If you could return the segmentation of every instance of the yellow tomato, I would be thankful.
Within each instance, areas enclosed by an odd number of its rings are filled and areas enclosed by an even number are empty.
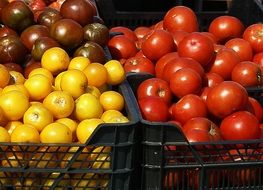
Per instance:
[[[50,79],[45,76],[40,74],[37,74],[32,76],[25,81],[24,85],[29,93],[30,99],[33,100],[43,100],[46,96],[52,92],[53,88],[52,89],[52,84],[50,81]]]
[[[0,82],[0,88],[2,88],[8,85],[10,80],[10,75],[8,70],[4,65],[0,64],[0,77],[1,75]]]
[[[12,121],[18,120],[22,118],[25,112],[28,108],[29,106],[29,102],[28,97],[27,97],[22,93],[18,91],[14,90],[15,91],[11,91],[4,93],[3,92],[0,96],[0,107],[1,107],[6,118],[11,121],[14,120]]]
[[[41,132],[44,127],[49,124],[53,122],[53,116],[52,114],[43,104],[39,103],[40,104],[35,104],[31,105],[28,109],[24,114],[23,119],[23,123],[25,124],[29,124],[33,126],[40,132]]]
[[[94,87],[99,87],[103,85],[107,82],[107,74],[108,76],[107,70],[102,64],[98,63],[92,63],[88,65],[83,71],[86,76],[88,80],[89,85],[96,86]]]
[[[55,77],[54,87],[55,85],[55,90],[61,90],[60,84],[62,75],[67,71],[64,71],[60,73]]]
[[[11,138],[9,133],[8,132],[6,128],[5,130],[5,128],[0,126],[0,142],[10,142]]]
[[[10,135],[11,135],[14,129],[18,126],[22,125],[23,123],[20,121],[11,121],[9,122],[5,125],[5,127],[6,129]]]
[[[90,63],[90,62],[89,58],[82,56],[79,56],[72,58],[69,64],[68,69],[68,70],[73,69],[75,69],[83,71]]]
[[[89,93],[97,97],[98,98],[99,98],[101,94],[100,90],[96,87],[94,86],[89,86],[91,85],[87,86],[87,87],[85,91],[87,93]]]
[[[52,84],[54,83],[54,78],[51,72],[48,70],[44,68],[37,68],[33,70],[29,73],[28,79],[29,78],[35,75],[40,74],[45,76],[49,79]]]
[[[29,98],[29,93],[26,88],[23,84],[12,84],[14,85],[9,85],[3,88],[2,93],[5,93],[11,91],[16,90],[21,92]]]
[[[61,90],[66,91],[70,93],[74,99],[78,98],[79,96],[85,93],[85,90],[88,85],[88,81],[87,78],[83,72],[75,69],[71,70],[67,70],[61,77],[60,84]]]
[[[76,135],[76,131],[78,124],[75,120],[68,118],[61,118],[55,121],[55,122],[64,124],[65,125],[71,130],[72,134],[72,137],[73,141],[72,139],[73,142],[77,140]]]
[[[102,93],[99,99],[101,104],[103,107],[104,111],[109,110],[116,110],[121,111],[124,107],[124,99],[122,95],[118,92],[114,91],[107,91]]]
[[[10,75],[10,79],[9,84],[23,84],[25,82],[25,78],[22,73],[15,71],[9,71]]]
[[[124,116],[123,115],[120,111],[116,110],[108,110],[104,111],[101,117],[101,119],[105,122],[109,121],[109,119],[110,121],[112,117],[120,116]]]
[[[45,51],[41,59],[41,66],[46,69],[50,71],[53,75],[56,75],[61,72],[67,69],[69,64],[70,60],[69,56],[65,50],[59,47],[52,47]]]
[[[54,91],[47,95],[46,97],[43,101],[44,106],[52,113],[55,118],[64,118],[70,116],[73,111],[75,104],[73,97],[67,92],[65,91]]]
[[[76,131],[77,137],[80,143],[85,143],[89,138],[92,134],[94,130],[99,126],[97,125],[104,123],[103,120],[95,118],[91,118],[93,119],[86,119],[82,121],[79,123]]]
[[[125,71],[123,67],[119,61],[115,60],[111,60],[107,62],[104,65],[107,70],[108,74],[107,83],[111,85],[116,85],[122,83],[125,79]]]
[[[125,116],[121,115],[123,116],[114,116],[105,121],[105,123],[125,123],[129,122],[129,119]]]
[[[13,131],[11,135],[11,142],[17,142],[24,143],[22,142],[29,143],[27,142],[34,143],[39,143],[40,141],[39,133],[35,127],[29,124],[24,124],[17,126]]]
[[[103,108],[101,104],[100,103],[99,99],[95,96],[91,94],[87,93],[86,93],[82,95],[75,101],[75,106],[74,113],[75,117],[80,121],[85,120],[83,119],[100,118],[103,112]]]
[[[55,122],[48,125],[41,131],[40,136],[40,141],[43,143],[72,143],[72,133],[70,129],[65,125],[61,123],[57,123]]]

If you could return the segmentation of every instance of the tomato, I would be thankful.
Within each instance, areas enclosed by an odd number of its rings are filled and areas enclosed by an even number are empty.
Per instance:
[[[134,33],[136,35],[137,39],[142,39],[143,38],[151,32],[151,29],[149,27],[143,26],[139,26],[135,28]]]
[[[180,98],[188,94],[197,94],[200,92],[202,85],[202,79],[198,73],[194,70],[189,68],[184,68],[180,69],[171,75],[170,80],[169,82],[172,93],[177,97]]]
[[[167,104],[162,98],[158,97],[154,97],[150,96],[152,97],[147,97],[139,99],[138,102],[142,115],[143,118],[148,121],[163,122],[169,121],[168,120],[169,114],[168,109],[169,109]]]
[[[123,67],[119,61],[115,60],[110,60],[104,64],[104,68],[105,66],[108,72],[107,83],[107,84],[112,85],[117,85],[122,83],[125,79],[125,71]]]
[[[176,45],[177,47],[179,43],[185,36],[187,36],[189,33],[182,30],[179,30],[171,32],[172,36],[173,36],[174,42]]]
[[[231,79],[236,82],[246,87],[253,86],[257,86],[262,84],[262,74],[260,66],[250,61],[245,61],[238,63],[233,69],[231,75]]]
[[[260,66],[260,67],[263,73],[263,52],[259,52],[261,53],[254,54],[253,60],[252,61]]]
[[[232,38],[236,38],[241,37],[245,28],[242,22],[237,18],[232,16],[226,15],[222,16],[220,16],[215,18],[210,24],[208,30],[211,33],[215,36],[218,41],[218,42],[223,44],[228,40]]]
[[[258,53],[263,51],[263,24],[261,23],[256,23],[258,24],[253,24],[247,27],[244,32],[243,35],[243,39],[249,42],[252,48],[255,53]]]
[[[202,79],[204,75],[204,70],[202,66],[198,62],[191,58],[178,57],[180,58],[173,59],[167,62],[163,69],[162,78],[168,82],[169,82],[172,75],[174,73],[180,69],[185,68],[190,68],[194,70],[199,74]]]
[[[207,98],[207,94],[208,94],[212,87],[204,86],[206,87],[204,87],[201,89],[199,94],[200,98],[206,102]]]
[[[202,34],[197,32],[193,32],[195,33],[192,33],[183,38],[183,40],[179,43],[178,48],[178,53],[180,57],[187,57],[192,58],[199,62],[200,64],[204,66],[208,64],[214,56],[214,47],[212,42],[209,38]]]
[[[181,123],[183,125],[190,119],[196,117],[207,117],[207,110],[205,102],[198,96],[193,94],[188,94],[180,99],[180,100],[172,105],[172,118],[177,121]]]
[[[129,58],[133,56],[137,53],[137,49],[134,41],[130,40],[130,39],[123,35],[118,35],[113,37],[109,40],[108,45],[110,52],[114,59],[118,59],[125,58],[125,59]]]
[[[145,57],[132,57],[128,59],[127,59],[124,64],[124,69],[126,73],[131,72],[143,72],[148,73],[154,75],[155,73],[155,66],[153,62],[149,59]]]
[[[256,99],[252,97],[248,97],[249,110],[247,111],[249,111],[256,116],[260,123],[263,119],[263,109],[259,101]]]
[[[219,128],[217,125],[207,118],[203,117],[196,117],[187,121],[182,127],[184,134],[189,142],[202,142],[217,141],[221,140],[221,133]]]
[[[163,99],[168,105],[171,103],[172,99],[172,93],[170,88],[168,82],[162,79],[158,78],[149,78],[151,79],[147,79],[140,83],[137,89],[137,98],[140,99],[150,96],[159,97]]]
[[[172,32],[178,30],[182,30],[186,32],[195,32],[199,30],[198,27],[198,23],[197,18],[193,10],[185,6],[176,6],[168,10],[168,11],[165,15],[163,21],[163,25],[164,29],[165,29]]]
[[[141,48],[143,52],[144,55],[151,60],[155,62],[156,61],[164,55],[175,50],[175,46],[172,35],[168,32],[164,30],[155,30],[150,34],[148,35],[146,39],[142,44]]]
[[[163,20],[160,21],[156,23],[156,24],[151,27],[151,29],[164,29],[163,26]]]
[[[216,73],[207,73],[206,72],[205,77],[203,84],[204,82],[204,86],[213,87],[219,84],[224,81],[223,77],[220,75]]]
[[[161,78],[162,77],[163,69],[167,63],[171,60],[175,58],[178,58],[179,57],[177,52],[172,52],[168,53],[163,56],[156,62],[155,67],[155,75],[157,78]]]
[[[214,34],[213,34],[209,32],[202,32],[200,33],[208,37],[213,43],[213,44],[217,44],[218,41]]]
[[[88,81],[88,85],[92,86],[99,87],[105,84],[106,84],[108,75],[108,71],[107,70],[104,66],[103,64],[98,63],[94,62],[96,63],[91,63],[87,65],[83,71],[83,72],[86,76]],[[98,77],[99,76],[101,77]]]
[[[0,27],[0,38],[5,36],[12,35],[18,36],[17,32],[14,30],[4,25],[3,25],[1,26]],[[1,12],[1,7],[0,10]]]
[[[244,109],[247,103],[248,99],[248,95],[246,89],[238,83],[233,81],[224,81],[214,87],[208,92],[206,102],[207,107],[210,113],[219,118],[223,118],[232,113],[236,111]]]
[[[23,73],[23,69],[21,65],[14,63],[4,63],[6,64],[2,64],[10,71],[16,71],[22,73]]]
[[[135,42],[135,41],[139,40],[138,39],[136,35],[130,28],[122,26],[114,26],[116,27],[112,27],[109,31],[111,33],[121,33],[126,37],[131,40]]]
[[[233,38],[225,43],[225,46],[234,50],[238,55],[240,59],[240,61],[251,61],[253,57],[253,51],[251,46],[249,42],[243,39],[239,38]]]
[[[223,139],[228,140],[240,140],[257,139],[259,138],[260,132],[259,122],[257,118],[252,114],[250,112],[244,111],[237,111],[228,116],[223,119],[220,125],[220,129]]]
[[[216,53],[215,60],[208,64],[206,68],[207,72],[219,74],[224,80],[230,80],[231,78],[231,73],[234,66],[240,62],[240,60],[236,52],[233,50],[229,48],[222,48]]]

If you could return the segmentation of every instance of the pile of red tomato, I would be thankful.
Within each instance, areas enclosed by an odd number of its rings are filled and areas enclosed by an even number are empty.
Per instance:
[[[261,86],[263,82],[262,76],[263,66],[263,23],[256,23],[246,27],[238,18],[231,16],[219,16],[212,20],[208,27],[207,31],[199,31],[199,26],[197,16],[191,9],[184,6],[175,6],[169,10],[161,21],[150,27],[140,26],[132,30],[126,27],[113,27],[110,32],[121,32],[123,35],[116,35],[109,40],[108,45],[113,58],[121,60],[126,72],[146,73],[151,74],[152,78],[145,80],[139,85],[136,95],[143,118],[149,121],[172,122],[180,126],[185,135],[190,142],[203,142],[223,140],[242,140],[263,138],[263,129],[261,124],[263,120],[263,109],[258,99],[249,96],[246,87]]]

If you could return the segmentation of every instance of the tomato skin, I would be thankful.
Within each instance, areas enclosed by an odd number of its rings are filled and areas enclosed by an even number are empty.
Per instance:
[[[179,101],[171,105],[172,112],[172,119],[177,121],[181,123],[183,125],[190,119],[196,117],[206,117],[207,115],[207,110],[205,102],[198,96],[193,94],[188,94],[180,99]]]
[[[232,38],[241,37],[245,28],[243,24],[238,18],[231,16],[223,15],[225,16],[221,16],[217,17],[210,23],[208,31],[214,35],[218,41],[220,43],[224,44],[225,42],[226,41]]]
[[[138,26],[140,27],[135,28],[134,33],[136,36],[138,40],[143,38],[151,32],[151,29],[148,27],[142,26]]]
[[[141,57],[137,56],[139,57],[132,57],[126,60],[124,64],[124,69],[126,73],[131,72],[143,72],[148,73],[154,75],[155,73],[155,66],[152,61],[145,57]]]
[[[233,49],[238,55],[240,59],[240,61],[251,61],[253,57],[253,51],[251,46],[248,41],[245,40],[240,38],[233,38],[225,43],[225,47]]]
[[[155,62],[164,55],[170,52],[173,52],[176,48],[172,35],[167,31],[163,30],[155,30],[151,33],[150,33],[142,44],[141,47],[142,50],[144,55],[148,58],[154,62]]]
[[[263,110],[262,106],[258,100],[252,97],[248,97],[248,104],[249,108],[248,112],[249,111],[256,116],[259,122],[262,122],[263,118]]]
[[[130,28],[122,26],[114,26],[116,27],[112,27],[109,31],[111,33],[119,33],[119,32],[123,33],[123,35],[133,41],[137,41],[138,39],[136,35]]]
[[[204,86],[213,87],[219,84],[224,81],[223,77],[220,75],[216,73],[206,73],[205,76],[204,83],[203,81]]]
[[[181,69],[180,69],[171,75],[169,83],[170,84],[170,88],[173,94],[174,95],[179,98],[180,98],[188,94],[197,94],[200,92],[202,85],[202,80],[200,76],[197,72],[192,69],[188,68],[183,68]]]
[[[263,71],[263,52],[259,52],[261,53],[254,54],[253,60],[252,61],[260,66],[262,73]]]
[[[220,125],[220,128],[222,136],[224,140],[240,140],[257,139],[259,138],[260,132],[259,122],[257,118],[252,114],[250,112],[244,111],[237,111],[228,116],[223,119]]]
[[[252,48],[255,53],[263,52],[263,24],[261,23],[256,23],[258,24],[253,24],[247,27],[244,32],[243,35],[243,39],[249,42]]]
[[[168,109],[169,109],[167,104],[162,98],[158,97],[146,97],[138,100],[139,106],[142,113],[143,118],[148,121],[163,122],[164,122],[168,121],[169,115]]]
[[[238,63],[233,69],[231,75],[231,79],[236,82],[237,82],[243,86],[246,87],[253,86],[257,86],[262,84],[262,74],[260,66],[253,62],[249,61],[245,61]]]
[[[222,48],[216,53],[215,60],[210,63],[207,65],[206,70],[207,72],[219,74],[224,80],[230,80],[231,78],[231,73],[235,65],[239,63],[240,61],[240,60],[237,53],[233,50],[229,48]]]
[[[131,40],[123,35],[118,35],[113,37],[109,40],[108,45],[110,52],[114,59],[120,59],[122,58],[127,59],[133,56],[137,53],[137,49],[134,41]]]
[[[202,34],[197,32],[193,32],[195,33],[192,33],[183,38],[182,42],[181,40],[178,46],[178,53],[180,57],[187,57],[195,59],[197,61],[203,66],[207,65],[214,55],[214,47],[212,42],[209,38]]]
[[[199,30],[198,27],[198,23],[197,18],[194,12],[190,8],[183,6],[176,6],[168,10],[168,11],[164,17],[163,21],[163,25],[164,29],[173,32],[177,30],[182,30],[186,32],[196,32]]]
[[[223,118],[229,115],[235,111],[241,110],[244,109],[247,103],[248,99],[248,94],[245,88],[238,83],[233,81],[225,81],[212,88],[209,91],[207,95],[206,104],[208,109],[210,113],[218,118]]]
[[[171,103],[172,99],[172,93],[168,83],[164,80],[159,78],[152,78],[144,80],[142,83],[141,82],[137,89],[137,98],[140,99],[150,96],[159,97],[163,99],[168,105]]]
[[[168,53],[163,56],[156,62],[155,67],[155,75],[157,78],[161,78],[162,76],[163,70],[166,64],[171,60],[179,57],[177,52],[172,52]]]
[[[174,41],[174,42],[176,45],[177,47],[179,43],[185,36],[187,36],[189,33],[182,30],[177,30],[172,32],[171,33],[173,37]]]

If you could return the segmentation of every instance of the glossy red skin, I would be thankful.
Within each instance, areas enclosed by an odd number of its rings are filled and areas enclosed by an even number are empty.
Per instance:
[[[207,117],[207,110],[205,102],[198,96],[193,94],[188,94],[180,99],[178,102],[174,103],[174,104],[171,109],[172,109],[172,118],[177,121],[181,123],[183,125],[190,119],[196,117]]]
[[[18,36],[17,32],[14,30],[6,26],[2,26],[2,28],[0,25],[0,38],[8,35],[13,35]]]
[[[218,42],[223,44],[228,40],[234,38],[242,37],[243,32],[245,28],[242,22],[237,18],[232,16],[224,15],[225,16],[221,16],[217,17],[210,23],[208,31],[214,35],[218,41]]]
[[[194,32],[184,37],[182,41],[179,44],[177,50],[180,57],[187,57],[195,59],[197,61],[203,66],[207,65],[214,55],[214,47],[212,42],[209,38],[202,34],[197,32]]]
[[[249,42],[241,38],[233,38],[225,43],[225,46],[234,50],[238,55],[240,59],[240,61],[251,61],[253,57],[253,51],[251,46]]]
[[[148,73],[154,75],[155,73],[155,66],[153,62],[152,64],[152,61],[145,57],[132,57],[128,59],[127,59],[124,64],[124,69],[126,73],[131,72],[142,73]]]
[[[172,36],[173,36],[174,42],[176,45],[177,47],[179,43],[185,36],[187,36],[189,33],[182,30],[179,30],[171,32]]]
[[[219,128],[217,125],[207,118],[203,117],[196,117],[187,121],[183,126],[183,131],[185,135],[189,142],[202,142],[217,141],[221,140],[221,133]]]
[[[177,52],[172,52],[168,53],[163,56],[156,62],[155,67],[155,75],[157,78],[161,78],[162,76],[163,70],[166,64],[171,60],[179,57]]]
[[[243,39],[244,39],[249,42],[255,54],[256,53],[263,52],[263,24],[261,23],[256,23],[258,24],[253,24],[247,27],[244,32],[243,35]]]
[[[202,32],[200,33],[208,37],[213,43],[213,44],[217,44],[218,41],[214,34],[213,34],[209,32]]]
[[[203,81],[204,86],[213,87],[219,84],[224,81],[223,77],[220,75],[216,73],[206,73],[204,78],[205,78]]]
[[[249,108],[248,112],[249,111],[256,116],[259,122],[262,122],[263,118],[263,108],[259,101],[256,99],[252,97],[248,97],[248,104]]]
[[[147,98],[142,98],[138,100],[138,102],[143,118],[148,121],[157,122],[164,122],[168,121],[169,115],[168,109],[169,109],[167,104],[162,98],[156,97],[145,97]]]
[[[120,33],[118,32],[124,33],[122,34],[128,38],[133,41],[137,41],[138,39],[135,33],[129,28],[122,26],[118,26],[110,28],[109,32],[111,33],[113,32]]]
[[[172,100],[172,93],[168,83],[164,80],[159,78],[151,78],[145,80],[141,83],[140,84],[137,89],[137,98],[140,99],[150,96],[159,97],[163,99],[169,106]]]
[[[20,38],[23,43],[28,49],[30,52],[32,49],[33,45],[35,41],[41,37],[49,37],[49,30],[46,26],[40,25],[33,25],[23,30],[23,31],[20,36]]]
[[[177,30],[182,30],[186,32],[194,32],[199,31],[197,18],[193,10],[185,6],[176,6],[172,8],[165,14],[163,21],[163,28],[167,30],[173,32]]]
[[[143,38],[147,35],[152,31],[149,27],[143,26],[138,26],[140,27],[136,27],[134,31],[134,33],[136,36],[138,40]]]
[[[137,53],[137,49],[134,41],[131,40],[123,35],[118,35],[113,37],[109,40],[108,45],[110,52],[114,59],[120,59],[122,58],[127,59],[133,56]]]
[[[200,90],[200,91],[199,95],[201,99],[202,99],[205,103],[207,99],[207,95],[211,89],[211,87],[206,87],[208,86],[204,87]]]
[[[160,21],[156,23],[156,24],[151,27],[151,29],[164,29],[163,24],[163,20]]]
[[[133,56],[138,57],[145,57],[145,56],[142,51],[143,50],[138,50],[140,51],[136,51],[138,52]]]
[[[141,48],[145,56],[154,62],[155,62],[163,56],[168,53],[175,51],[176,48],[172,35],[168,32],[164,30],[155,30],[150,34],[148,35],[146,39],[142,44]]]
[[[237,82],[243,86],[246,87],[253,86],[257,86],[262,84],[262,74],[261,69],[259,65],[253,62],[249,61],[245,61],[238,63],[233,69],[231,75],[231,79],[236,82]]]
[[[228,116],[223,119],[220,125],[220,128],[223,139],[228,140],[243,140],[254,139],[258,139],[260,135],[260,131],[259,122],[255,115],[249,112],[245,111],[237,111]]]
[[[189,68],[184,68],[180,69],[171,75],[169,83],[170,84],[170,88],[174,96],[180,98],[188,94],[197,94],[200,92],[202,85],[202,79],[198,73],[194,70]]]
[[[246,89],[238,83],[233,81],[225,81],[210,89],[207,95],[206,104],[209,111],[212,115],[218,118],[223,118],[227,116],[236,111],[244,109],[248,101],[248,95]]]
[[[21,65],[14,63],[6,63],[2,65],[6,66],[6,68],[10,71],[15,71],[19,72],[23,74],[23,69]]]
[[[229,48],[222,48],[217,52],[214,60],[206,66],[206,71],[210,73],[214,73],[218,74],[225,80],[230,80],[231,78],[231,73],[235,65],[239,63],[240,61],[240,59],[237,53],[233,50]]]
[[[263,139],[263,124],[261,122],[260,127],[260,139]],[[261,159],[262,161],[263,157],[263,155]]]
[[[168,82],[169,82],[172,75],[174,73],[180,69],[183,68],[190,68],[194,70],[199,74],[202,79],[204,75],[204,70],[202,66],[195,60],[191,58],[180,57],[178,58],[172,59],[166,63],[166,64],[163,69],[162,75],[161,79],[162,78]]]
[[[261,53],[254,54],[253,60],[252,61],[260,66],[262,73],[263,71],[263,52],[259,52]]]
[[[214,50],[216,53],[223,48],[225,48],[225,46],[220,44],[214,44]]]

